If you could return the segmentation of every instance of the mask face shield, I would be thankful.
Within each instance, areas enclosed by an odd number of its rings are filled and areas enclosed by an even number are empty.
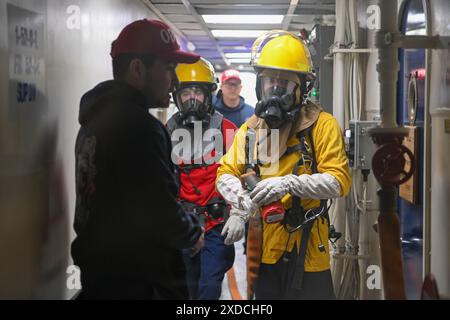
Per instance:
[[[176,96],[176,100],[177,104],[180,108],[180,112],[184,112],[191,108],[198,109],[199,106],[205,103],[205,94],[204,90],[200,87],[196,86],[188,86],[190,87],[185,87],[177,91]]]
[[[196,121],[203,121],[207,120],[210,109],[208,106],[211,104],[208,98],[209,94],[205,88],[201,86],[197,85],[190,85],[182,87],[176,91],[175,96],[175,101],[180,111],[180,113],[185,125],[189,125]]]
[[[261,94],[262,100],[267,100],[275,96],[281,98],[286,95],[295,94],[298,87],[298,84],[292,81],[278,77],[266,76],[261,76]]]
[[[258,93],[261,100],[256,107],[256,115],[265,120],[269,127],[269,128],[274,129],[279,128],[285,124],[295,119],[298,109],[299,109],[298,104],[300,100],[301,91],[300,86],[300,79],[297,74],[285,71],[267,69],[262,72],[259,75]]]
[[[292,72],[276,70],[266,69],[259,74],[260,84],[259,93],[261,100],[267,100],[275,96],[281,98],[286,95],[292,95],[297,96],[300,92],[300,79],[297,74]]]

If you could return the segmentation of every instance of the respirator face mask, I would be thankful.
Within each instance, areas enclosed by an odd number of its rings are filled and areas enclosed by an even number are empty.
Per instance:
[[[199,86],[192,85],[180,88],[176,93],[176,105],[178,106],[180,113],[180,120],[184,126],[194,126],[194,123],[197,122],[209,123],[211,113],[211,107],[206,88]]]
[[[264,73],[263,71],[258,80],[259,81],[258,88],[260,101],[255,108],[255,113],[259,118],[264,119],[270,129],[279,129],[287,123],[292,122],[295,120],[299,111],[300,95],[300,79],[295,75],[285,75],[280,72],[274,73]]]

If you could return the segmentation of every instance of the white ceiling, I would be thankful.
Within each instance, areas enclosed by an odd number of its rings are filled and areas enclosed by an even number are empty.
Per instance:
[[[228,53],[249,52],[255,38],[244,38],[240,37],[230,38],[215,38],[210,30],[261,30],[284,29],[298,34],[301,29],[311,30],[316,23],[333,24],[335,13],[335,0],[143,0],[158,17],[170,24],[184,44],[191,42],[195,47],[194,51],[213,63],[218,70],[231,66],[246,70],[250,69],[248,63],[231,64],[224,54]],[[254,15],[267,14],[284,16],[283,22],[279,24],[234,24],[230,23],[218,24],[206,24],[201,16],[205,14],[238,15],[239,14]]]

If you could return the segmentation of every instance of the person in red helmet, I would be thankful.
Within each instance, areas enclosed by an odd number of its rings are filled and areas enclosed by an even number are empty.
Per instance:
[[[76,143],[76,207],[74,227],[77,236],[72,245],[72,256],[76,265],[80,267],[83,290],[80,299],[188,299],[182,249],[192,248],[194,252],[202,248],[202,228],[196,215],[184,211],[177,201],[178,190],[174,173],[175,169],[171,161],[171,142],[168,132],[162,124],[148,112],[150,108],[165,108],[169,106],[171,92],[178,82],[175,72],[178,63],[195,63],[201,57],[182,51],[168,26],[157,20],[140,20],[126,26],[112,45],[112,52],[114,80],[103,82],[84,95],[81,101],[79,121],[81,126]]]

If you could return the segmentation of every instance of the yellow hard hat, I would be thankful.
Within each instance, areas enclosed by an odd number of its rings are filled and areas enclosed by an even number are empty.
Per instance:
[[[313,68],[310,52],[303,40],[289,32],[281,30],[274,30],[264,34],[257,39],[254,44],[252,50],[252,59],[251,64],[258,72],[265,68],[278,70],[289,71],[305,75],[308,80],[314,79]]]
[[[202,57],[197,63],[193,64],[179,64],[176,70],[176,73],[178,77],[179,81],[181,85],[187,83],[203,83],[207,84],[216,85],[217,81],[214,69],[211,63]]]

